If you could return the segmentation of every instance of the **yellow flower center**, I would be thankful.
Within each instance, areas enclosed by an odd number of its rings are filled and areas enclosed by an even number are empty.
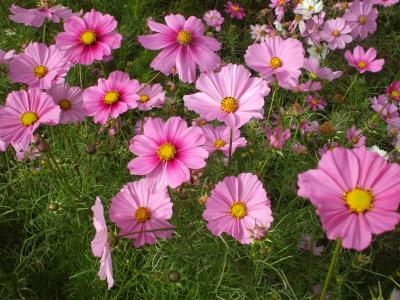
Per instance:
[[[358,214],[363,213],[373,208],[372,201],[373,203],[374,197],[370,189],[364,190],[357,187],[352,190],[348,192],[344,193],[343,198],[350,211]]]
[[[232,10],[235,12],[238,12],[239,10],[239,6],[235,4],[235,5],[232,6]]]
[[[86,30],[81,34],[80,39],[80,40],[84,45],[89,46],[95,43],[96,41],[96,33],[92,30]]]
[[[362,15],[358,18],[358,21],[360,25],[365,25],[367,22],[368,21],[366,16]]]
[[[71,109],[71,105],[70,101],[66,99],[62,99],[59,103],[59,107],[62,109],[60,110],[67,111]]]
[[[304,18],[300,15],[295,15],[295,19],[296,21],[300,21]]]
[[[47,68],[42,65],[39,65],[34,68],[34,74],[37,78],[41,78],[45,77],[48,71]]]
[[[114,104],[118,101],[120,96],[119,92],[115,90],[110,90],[112,91],[109,91],[105,94],[103,99],[105,104],[109,105],[113,105]]]
[[[139,100],[140,100],[141,103],[147,103],[145,102],[149,101],[150,97],[147,95],[141,95]]]
[[[217,139],[214,143],[214,145],[216,148],[220,148],[224,146],[225,146],[226,143],[222,140],[221,139]]]
[[[229,96],[224,98],[223,98],[221,102],[221,108],[224,112],[231,113],[236,111],[238,107],[238,101],[234,98]]]
[[[319,100],[314,98],[314,99],[311,100],[311,103],[314,105],[318,105],[319,104]]]
[[[400,95],[400,91],[395,90],[393,91],[392,91],[390,95],[393,97],[399,97]]]
[[[285,2],[284,0],[279,0],[279,5],[282,6],[286,3]]]
[[[247,216],[247,208],[245,204],[243,202],[239,201],[234,201],[236,202],[233,202],[230,208],[230,210],[229,212],[231,216],[237,219],[241,219]]]
[[[198,122],[198,126],[205,126],[207,124],[207,120],[203,119],[202,119]]]
[[[315,8],[311,5],[309,5],[307,9],[309,11],[311,11]]]
[[[21,123],[25,126],[30,126],[34,124],[34,123],[38,121],[39,117],[38,116],[35,112],[25,112],[27,113],[23,113],[20,118]]]
[[[171,160],[175,157],[176,153],[176,149],[175,146],[170,143],[165,143],[161,145],[160,145],[157,151],[157,154],[160,160],[166,161]]]
[[[335,31],[332,31],[332,35],[335,37],[339,37],[341,34],[341,32],[337,30],[333,30]]]
[[[135,218],[138,223],[144,223],[148,221],[151,217],[151,212],[148,208],[144,207],[139,207],[141,208],[136,209],[135,214]]]
[[[270,66],[272,69],[276,69],[280,67],[282,67],[282,62],[280,58],[276,57],[272,57],[270,60]]]
[[[357,64],[357,65],[360,69],[364,69],[366,67],[366,63],[363,61],[359,61]]]
[[[318,78],[317,74],[313,72],[310,72],[310,76],[313,80],[317,80]]]
[[[177,42],[182,45],[186,46],[190,44],[192,41],[192,33],[190,31],[182,30],[178,33],[177,40]]]

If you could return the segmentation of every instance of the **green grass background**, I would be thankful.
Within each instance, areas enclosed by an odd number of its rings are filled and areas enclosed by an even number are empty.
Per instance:
[[[52,172],[48,154],[31,163],[16,162],[11,149],[0,155],[0,299],[310,299],[313,285],[322,283],[328,267],[333,243],[326,240],[313,207],[309,202],[296,196],[296,178],[298,173],[316,166],[319,148],[325,143],[335,140],[345,144],[344,131],[353,124],[366,129],[367,145],[377,145],[389,151],[393,150],[383,122],[378,121],[368,128],[373,114],[367,98],[383,93],[386,86],[395,79],[400,79],[400,10],[398,6],[380,10],[378,32],[361,44],[365,47],[375,46],[386,62],[382,73],[357,76],[345,63],[342,50],[331,54],[326,63],[334,69],[346,71],[344,77],[325,86],[321,94],[329,103],[325,112],[316,114],[307,112],[304,117],[322,122],[330,121],[335,129],[334,134],[306,139],[296,133],[281,153],[273,153],[266,144],[263,129],[268,121],[250,123],[241,130],[250,145],[234,154],[234,173],[251,172],[259,175],[269,195],[275,220],[266,239],[249,246],[240,245],[228,236],[214,237],[207,230],[201,216],[204,207],[196,201],[225,176],[221,156],[212,155],[198,187],[186,186],[170,193],[174,204],[174,215],[171,221],[177,228],[174,238],[138,249],[133,248],[130,241],[121,239],[112,253],[115,285],[109,292],[97,276],[99,262],[90,251],[90,242],[94,235],[91,210],[95,198],[98,194],[107,208],[109,200],[125,183],[138,179],[129,175],[127,164],[132,157],[127,149],[135,121],[144,116],[132,110],[123,116],[125,125],[115,138],[110,138],[89,120],[83,124],[40,129],[40,133],[50,142],[52,154],[59,168]],[[145,32],[148,16],[160,21],[169,12],[201,17],[206,10],[216,8],[222,11],[223,1],[165,0],[99,0],[77,1],[58,1],[76,11],[94,9],[114,15],[119,23],[118,30],[124,37],[122,47],[114,52],[114,60],[102,66],[98,64],[83,68],[83,87],[96,84],[97,78],[92,72],[124,71],[143,82],[148,80],[156,73],[148,67],[155,53],[144,49],[137,43],[137,36]],[[371,290],[376,296],[379,285],[386,299],[400,281],[400,233],[398,229],[374,239],[373,246],[361,253],[342,251],[330,292],[333,299],[371,299]],[[257,19],[257,11],[267,7],[268,1],[240,1],[248,11],[248,17],[242,21],[233,21],[227,16],[222,32],[214,35],[224,44],[220,56],[227,62],[243,63],[244,50],[251,44],[248,25],[267,22],[265,18]],[[0,4],[1,50],[20,49],[24,43],[43,40],[43,28],[35,29],[11,22],[8,18],[8,8],[13,2],[24,7],[35,7],[35,1],[20,1],[2,0]],[[160,77],[156,81],[165,84],[169,79],[177,83],[177,90],[168,94],[171,99],[161,110],[152,111],[151,115],[165,117],[179,114],[190,120],[194,115],[184,110],[182,96],[194,92],[194,86],[180,83],[176,79]],[[305,96],[279,90],[273,103],[267,96],[265,108],[277,112],[280,106],[286,109],[295,102],[303,103]],[[327,248],[320,258],[299,250],[300,236],[307,232]],[[22,86],[9,84],[6,67],[0,66],[0,103],[4,103],[7,93]],[[52,43],[57,32],[62,31],[61,24],[48,23],[45,39],[47,43]],[[308,154],[294,155],[289,146],[296,140],[307,145]],[[79,85],[79,70],[76,66],[67,77],[70,84]],[[100,142],[97,154],[85,154],[85,145]],[[168,274],[172,269],[181,273],[181,279],[175,283],[168,281]],[[283,123],[287,126],[300,118],[284,113]],[[353,82],[343,103],[334,103],[336,93],[344,94]],[[64,187],[67,183],[80,197],[75,197]],[[49,207],[56,202],[60,208],[53,212]]]

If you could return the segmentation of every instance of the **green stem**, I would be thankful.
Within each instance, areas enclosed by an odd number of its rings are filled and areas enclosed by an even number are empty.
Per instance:
[[[81,64],[77,65],[79,66],[79,75],[80,85],[81,89],[83,89],[83,85],[82,72],[82,66]]]
[[[46,32],[47,22],[46,18],[44,23],[43,30],[43,35],[42,39],[44,45],[45,44],[46,38]]]
[[[358,74],[356,74],[353,78],[353,79],[350,85],[346,91],[344,95],[344,99],[345,99],[347,95],[350,91],[357,80],[358,76]]]
[[[232,156],[232,151],[233,135],[233,129],[230,129],[230,133],[229,146],[229,153],[228,160],[227,175],[230,175],[231,164]]]
[[[330,263],[328,271],[324,284],[320,297],[320,300],[325,300],[326,295],[329,285],[330,282],[332,278],[334,271],[339,255],[342,243],[343,242],[339,239],[335,241],[337,242],[336,243],[332,258]]]

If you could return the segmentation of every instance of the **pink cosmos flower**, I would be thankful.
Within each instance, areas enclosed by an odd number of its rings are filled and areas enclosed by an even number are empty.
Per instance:
[[[16,157],[18,160],[23,162],[27,160],[32,161],[33,161],[39,157],[40,157],[42,153],[35,147],[31,145],[29,145],[23,148],[17,148],[15,153]],[[0,150],[1,152],[1,148]]]
[[[212,27],[214,27],[217,32],[220,32],[221,28],[222,23],[223,25],[224,19],[219,12],[220,11],[214,10],[209,10],[204,14],[203,19],[206,23],[208,25]]]
[[[159,84],[156,84],[152,85],[142,85],[139,90],[138,95],[139,95],[139,99],[137,103],[138,105],[139,110],[146,111],[150,110],[154,107],[157,108],[162,107],[163,104],[165,100],[165,93],[163,90],[162,86]]]
[[[384,95],[379,95],[378,97],[374,97],[370,99],[371,103],[371,106],[375,112],[379,113],[382,118],[387,122],[391,119],[395,119],[399,117],[399,113],[397,105],[394,104],[389,102],[387,97]]]
[[[346,44],[351,42],[353,40],[350,34],[351,30],[350,26],[346,24],[345,20],[342,18],[338,18],[334,19],[330,19],[325,22],[323,30],[323,34],[324,38],[328,44],[329,49],[333,50],[338,49],[344,49]]]
[[[253,231],[256,226],[269,229],[273,220],[270,201],[267,196],[266,192],[257,176],[249,173],[242,173],[236,177],[233,176],[227,177],[216,185],[206,203],[206,208],[203,214],[203,218],[208,222],[207,227],[214,235],[219,236],[224,232],[230,235],[243,244],[249,244],[253,242]]]
[[[59,124],[77,123],[85,120],[86,114],[84,109],[83,104],[82,90],[78,87],[71,87],[67,84],[54,85],[54,86],[47,90],[47,92],[53,99],[56,104],[60,106],[61,112]]]
[[[206,140],[204,146],[203,146],[208,152],[210,154],[218,150],[223,152],[225,156],[229,157],[230,128],[226,126],[222,125],[217,127],[213,127],[212,125],[206,125],[202,127]],[[245,147],[247,143],[246,139],[244,137],[240,137],[240,131],[236,129],[233,130],[232,147],[232,155],[238,147]]]
[[[166,25],[150,20],[148,21],[148,25],[151,30],[156,32],[155,34],[139,36],[139,41],[144,48],[152,50],[158,50],[162,49],[152,62],[150,66],[154,69],[160,71],[166,75],[170,75],[175,67],[180,80],[184,82],[194,82],[196,79],[196,66],[199,66],[201,72],[209,72],[214,70],[220,62],[219,56],[214,52],[220,50],[221,45],[215,38],[204,36],[204,26],[200,19],[193,16],[189,17],[187,20],[180,14],[175,15],[171,14],[165,17]]]
[[[326,153],[330,151],[334,151],[332,150],[340,146],[339,143],[335,142],[331,142],[327,144],[324,144],[322,148],[319,150],[319,154],[321,157]]]
[[[317,45],[321,43],[323,39],[323,32],[322,30],[325,19],[326,14],[323,10],[320,14],[312,16],[312,18],[307,20],[306,23],[306,28],[305,32],[303,32],[302,36],[306,38],[307,43],[310,45]]]
[[[195,94],[183,96],[186,108],[196,112],[203,118],[209,121],[216,119],[223,122],[232,129],[238,129],[246,123],[252,118],[263,118],[262,111],[264,104],[264,98],[270,91],[267,82],[257,77],[251,77],[251,73],[242,65],[229,64],[221,69],[219,73],[203,73],[196,82],[196,86],[201,92]]]
[[[364,146],[365,146],[365,142],[366,138],[363,134],[362,130],[357,129],[355,125],[354,125],[349,129],[348,129],[346,133],[346,137],[349,143],[350,143],[354,146],[352,147],[358,148]]]
[[[375,4],[380,5],[386,7],[388,7],[396,4],[399,3],[399,0],[375,0],[374,3]]]
[[[365,147],[353,149],[335,148],[322,156],[317,169],[309,170],[298,176],[298,196],[310,199],[311,203],[316,207],[323,227],[329,240],[342,239],[344,248],[361,251],[368,247],[371,242],[372,234],[380,234],[387,231],[393,230],[400,219],[400,216],[397,211],[399,206],[400,200],[398,196],[400,181],[400,165],[388,163],[383,157],[372,151],[368,151]]]
[[[307,150],[306,146],[297,142],[293,143],[292,147],[292,151],[296,154],[303,154],[307,152]]]
[[[327,103],[325,100],[315,95],[308,95],[306,98],[307,106],[314,112],[318,110],[322,110],[326,107]]]
[[[59,122],[60,114],[60,109],[49,95],[37,89],[30,89],[27,91],[22,90],[12,92],[7,96],[5,108],[0,111],[0,140],[8,145],[10,142],[15,149],[20,149],[24,148],[30,144],[32,139],[33,133],[38,127],[41,124],[55,125]]]
[[[2,64],[9,65],[9,64],[13,58],[15,53],[15,50],[11,50],[7,52],[0,50],[0,64]]]
[[[320,67],[320,63],[318,59],[314,58],[310,57],[312,58],[307,58],[304,60],[304,64],[303,68],[310,72],[311,77],[313,80],[320,79],[325,80],[332,81],[342,76],[343,72],[341,71],[332,71],[330,68],[326,67]]]
[[[280,22],[282,21],[285,11],[285,5],[291,1],[287,0],[271,0],[271,2],[269,5],[270,8],[274,9],[274,12],[277,18],[277,21]]]
[[[350,27],[352,31],[350,32],[354,40],[358,37],[362,40],[366,38],[371,33],[375,32],[377,28],[376,20],[378,16],[378,10],[373,7],[374,3],[374,0],[362,0],[364,1],[354,0],[343,16],[346,22]]]
[[[95,238],[91,242],[91,246],[93,255],[97,257],[101,257],[100,264],[100,269],[98,275],[100,278],[100,280],[107,280],[109,290],[114,284],[113,276],[112,265],[111,251],[108,239],[108,234],[107,227],[104,216],[104,209],[100,198],[96,196],[96,203],[90,208],[93,212],[93,224],[95,228],[96,232]]]
[[[10,81],[14,83],[19,82],[27,84],[31,88],[36,88],[45,89],[49,88],[54,84],[62,83],[70,68],[70,64],[66,61],[63,53],[54,45],[48,47],[44,44],[40,43],[31,43],[25,48],[23,53],[14,56],[13,60],[9,65],[9,73]]]
[[[289,139],[291,135],[289,130],[288,129],[284,130],[280,127],[276,127],[272,132],[268,126],[265,130],[266,135],[269,141],[270,145],[273,149],[279,150],[283,149],[283,147],[287,139],[288,140]]]
[[[225,12],[230,14],[230,16],[232,19],[236,18],[241,20],[242,19],[246,16],[244,8],[241,7],[238,2],[233,3],[230,1],[228,1],[226,5],[225,3]]]
[[[66,20],[72,16],[76,15],[80,15],[82,13],[73,13],[72,10],[66,7],[59,5],[52,7],[45,7],[33,9],[25,9],[13,4],[9,9],[12,14],[10,17],[11,20],[17,23],[21,23],[28,26],[37,27],[41,27],[47,18],[55,23],[59,23],[62,19]]]
[[[138,248],[146,244],[154,244],[157,238],[171,238],[174,230],[164,230],[175,228],[167,221],[173,216],[172,203],[165,187],[160,189],[157,185],[156,180],[142,179],[138,181],[131,182],[125,185],[116,196],[112,198],[110,208],[110,219],[121,229],[118,236],[125,236],[130,239],[134,239],[134,247]],[[157,232],[156,229],[162,229]]]
[[[69,18],[64,24],[64,32],[59,33],[56,37],[56,45],[62,50],[64,50],[67,57],[72,63],[76,63],[88,65],[92,64],[95,60],[100,61],[111,55],[111,50],[119,48],[121,46],[122,36],[117,32],[115,30],[117,26],[117,22],[114,17],[108,14],[103,15],[93,9],[81,18],[76,16]]]
[[[250,31],[252,39],[256,41],[254,42],[264,42],[266,37],[272,32],[272,27],[269,26],[271,25],[265,25],[267,24],[261,25],[258,24],[254,25],[250,25],[251,33]]]
[[[396,80],[398,81],[394,81],[388,86],[387,90],[387,94],[393,99],[398,102],[400,101],[400,80]]]
[[[134,136],[131,140],[129,150],[138,156],[129,162],[128,167],[132,175],[146,175],[147,178],[157,178],[160,183],[165,184],[173,188],[179,187],[182,183],[189,181],[190,177],[189,169],[200,169],[204,167],[209,153],[201,147],[205,141],[205,137],[200,127],[188,127],[186,121],[179,117],[171,117],[164,123],[160,118],[148,119],[143,126],[143,134]]]
[[[120,71],[115,71],[109,74],[108,79],[99,79],[97,86],[93,86],[86,89],[83,93],[83,99],[84,107],[88,115],[94,117],[94,122],[97,123],[105,124],[109,117],[116,118],[129,109],[137,108],[139,97],[137,93],[141,84],[136,80],[130,80],[128,74]]]
[[[293,82],[292,81],[284,82],[281,85],[282,88],[296,92],[306,93],[307,92],[314,92],[318,91],[322,89],[322,83],[318,81],[308,80],[308,81],[304,83],[299,83],[297,80]]]
[[[245,56],[245,61],[248,66],[261,74],[267,80],[271,81],[274,74],[280,85],[283,83],[294,82],[298,79],[301,74],[300,68],[303,66],[304,58],[304,49],[302,44],[297,40],[290,38],[285,40],[278,36],[266,38],[264,42],[259,44],[254,44],[248,47]]]
[[[384,63],[384,59],[379,59],[375,60],[377,53],[375,48],[370,48],[365,52],[361,46],[356,46],[352,54],[348,49],[344,55],[350,66],[354,67],[362,74],[368,71],[371,72],[379,72],[382,70]]]

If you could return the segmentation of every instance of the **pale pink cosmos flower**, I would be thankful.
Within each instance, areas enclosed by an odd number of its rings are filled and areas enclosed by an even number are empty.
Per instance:
[[[269,141],[270,146],[274,149],[278,150],[282,150],[285,144],[286,140],[288,140],[289,139],[291,135],[289,130],[287,129],[283,130],[282,128],[278,127],[277,127],[272,131],[268,126],[265,130],[266,135]]]
[[[206,125],[202,127],[206,139],[203,147],[207,150],[210,154],[216,151],[222,151],[227,158],[229,155],[230,131],[230,128],[226,126],[222,125],[217,127],[213,127],[212,125]],[[240,131],[236,128],[232,133],[232,156],[237,148],[246,146],[247,142],[245,138],[240,136]]]
[[[254,242],[254,227],[261,227],[268,231],[273,220],[270,201],[264,188],[257,176],[249,173],[242,173],[236,177],[234,176],[226,177],[216,185],[206,203],[206,208],[203,213],[203,217],[207,222],[207,227],[214,235],[219,236],[224,232],[230,235],[242,244],[249,244]]]
[[[221,49],[221,45],[215,38],[204,35],[204,25],[201,20],[193,16],[189,17],[187,20],[180,14],[175,15],[171,14],[165,17],[166,25],[150,20],[148,22],[149,29],[156,32],[155,34],[139,36],[139,41],[144,48],[152,50],[161,50],[161,52],[155,57],[150,66],[154,69],[160,71],[166,75],[171,74],[175,69],[181,81],[190,83],[196,81],[196,70],[198,65],[201,72],[209,72],[214,70],[220,62],[220,58],[215,52]]]
[[[86,13],[82,18],[74,16],[65,21],[64,26],[65,32],[59,33],[56,37],[56,44],[60,49],[65,51],[66,58],[73,63],[76,63],[88,65],[92,64],[95,60],[100,61],[111,55],[111,51],[120,47],[121,45],[122,37],[117,31],[116,33],[117,22],[114,17],[108,14],[104,15],[92,9],[91,11]]]
[[[354,40],[358,37],[362,40],[367,38],[368,35],[376,31],[377,27],[376,20],[378,16],[378,10],[372,6],[374,5],[374,0],[362,0],[364,1],[354,0],[343,16],[346,22],[350,27],[352,31],[350,32]]]
[[[323,40],[323,31],[322,31],[326,13],[323,11],[319,14],[314,16],[306,21],[306,25],[305,30],[302,35],[302,36],[306,38],[307,43],[310,45],[319,45]]]
[[[232,129],[238,129],[253,118],[261,119],[263,116],[261,112],[264,105],[264,98],[270,91],[267,82],[257,77],[251,77],[251,73],[242,65],[229,64],[221,69],[219,73],[203,73],[196,82],[196,86],[201,92],[183,97],[184,102],[187,109],[195,111],[203,118],[209,121],[216,120],[223,122]]]
[[[151,110],[153,108],[160,108],[164,104],[165,98],[165,93],[162,88],[161,84],[148,85],[144,84],[140,88],[138,92],[139,98],[137,102],[139,111],[140,110],[145,111]]]
[[[108,232],[107,227],[104,216],[104,209],[100,198],[96,197],[95,204],[91,208],[93,215],[93,224],[96,230],[96,234],[94,238],[91,242],[91,247],[93,255],[97,257],[101,257],[100,264],[100,269],[98,273],[100,280],[107,280],[109,290],[114,284],[112,266],[111,250],[108,239]]]
[[[285,40],[278,36],[266,38],[263,43],[255,44],[248,47],[246,51],[245,58],[246,64],[251,68],[260,73],[265,79],[270,81],[272,80],[275,75],[280,85],[290,82],[295,82],[301,74],[300,68],[303,66],[304,60],[304,49],[302,44],[297,40],[290,38]]]
[[[306,146],[297,142],[294,142],[292,145],[292,151],[296,154],[303,154],[307,152],[307,150]]]
[[[55,85],[46,91],[53,99],[56,104],[60,106],[61,112],[59,124],[77,123],[85,120],[86,116],[85,110],[83,106],[83,102],[82,91],[79,87],[71,87],[67,84],[63,84]]]
[[[112,221],[121,229],[118,235],[134,240],[133,245],[137,248],[141,247],[146,244],[154,244],[158,238],[171,238],[173,233],[174,226],[167,221],[172,217],[173,212],[172,208],[173,206],[166,187],[159,188],[156,180],[142,179],[141,180],[127,183],[116,196],[111,199],[110,210],[109,214]]]
[[[7,144],[11,144],[16,150],[24,148],[30,144],[33,136],[33,132],[38,128],[40,124],[55,125],[59,122],[60,114],[60,110],[59,106],[55,104],[52,98],[47,94],[37,89],[30,89],[27,91],[21,90],[10,93],[7,97],[6,102],[6,106],[0,110],[0,140]]]
[[[315,207],[327,236],[331,240],[341,239],[343,248],[361,251],[365,249],[371,244],[372,234],[376,235],[388,231],[393,230],[400,220],[400,216],[397,211],[400,203],[399,191],[400,179],[400,165],[389,163],[382,157],[374,152],[362,147],[352,149],[336,148],[323,155],[316,169],[306,171],[298,176],[298,193],[300,197],[308,198]]]
[[[288,29],[291,34],[293,34],[298,26],[299,30],[300,34],[304,34],[304,33],[306,29],[306,25],[305,21],[301,15],[296,15],[292,22],[290,24]]]
[[[308,95],[306,98],[307,106],[314,112],[318,110],[322,110],[326,107],[327,103],[325,100],[321,98],[316,95]]]
[[[217,32],[220,32],[221,28],[221,26],[224,22],[224,18],[221,15],[219,11],[215,10],[209,10],[204,14],[203,19],[206,23],[208,25],[212,27],[214,27]]]
[[[231,18],[236,18],[241,20],[242,19],[246,16],[244,8],[240,6],[238,2],[233,3],[230,1],[228,1],[226,5],[225,3],[225,10],[223,10],[227,13],[229,13]]]
[[[345,20],[342,18],[337,18],[335,19],[331,19],[326,21],[324,25],[323,31],[323,35],[325,40],[328,44],[329,49],[333,50],[338,49],[344,49],[347,43],[350,43],[353,39],[350,34],[351,30],[350,26],[346,24]]]
[[[2,64],[9,65],[9,64],[13,58],[15,54],[15,50],[11,50],[7,52],[0,50],[0,64]]]
[[[352,54],[348,49],[345,53],[344,56],[348,62],[350,66],[354,67],[362,74],[366,72],[379,72],[382,70],[384,63],[384,59],[375,59],[377,54],[375,48],[370,48],[366,51],[360,46],[356,46]]]
[[[146,121],[143,127],[143,134],[134,136],[130,142],[129,150],[137,156],[129,162],[128,167],[132,175],[144,175],[148,178],[157,178],[160,184],[164,184],[174,188],[176,188],[185,182],[189,181],[190,177],[189,169],[200,169],[205,166],[208,153],[202,146],[205,141],[204,133],[200,127],[188,127],[186,121],[179,117],[171,117],[165,122],[159,118],[154,119],[150,118]]]
[[[25,9],[14,4],[8,9],[13,14],[9,16],[11,20],[17,23],[21,23],[28,26],[37,27],[41,27],[47,18],[55,23],[58,23],[62,20],[66,20],[72,16],[76,15],[80,15],[82,13],[73,13],[71,9],[68,8],[61,5],[50,7],[46,7],[31,9]]]
[[[9,65],[9,75],[10,81],[14,83],[18,82],[27,84],[31,88],[36,88],[45,89],[49,88],[54,84],[62,83],[70,68],[70,64],[65,59],[64,53],[59,50],[55,45],[48,47],[44,44],[40,43],[30,43],[21,54],[15,55],[12,61]]]
[[[15,154],[17,159],[22,162],[27,160],[32,161],[33,161],[39,157],[41,156],[41,152],[35,147],[31,145],[29,145],[23,148],[17,148]],[[0,150],[1,152],[1,148]]]
[[[271,2],[269,5],[270,8],[274,9],[274,12],[277,18],[277,21],[280,22],[282,21],[285,11],[285,5],[291,1],[287,0],[271,0]]]
[[[272,30],[272,28],[268,25],[264,24],[264,25],[255,24],[257,25],[250,25],[251,33],[250,31],[252,39],[256,41],[254,42],[264,42],[266,37],[269,36],[269,35]]]
[[[387,122],[391,119],[395,119],[399,117],[399,111],[398,106],[394,104],[389,102],[387,97],[385,96],[387,95],[379,95],[378,97],[374,97],[370,99],[372,109],[376,112],[379,113],[382,118]]]
[[[83,99],[84,105],[87,115],[94,117],[94,122],[97,123],[105,124],[109,117],[116,118],[129,109],[137,108],[139,97],[137,93],[141,84],[136,80],[130,80],[128,74],[120,71],[115,71],[109,74],[108,79],[99,78],[97,86],[93,86],[86,89],[83,93]]]
[[[396,4],[399,3],[399,0],[375,0],[374,3],[375,4],[380,5],[386,7],[388,7]]]
[[[341,71],[332,71],[330,68],[326,67],[320,67],[320,63],[318,59],[314,58],[310,57],[312,58],[305,58],[303,68],[310,72],[310,75],[313,80],[318,79],[332,81],[342,76],[343,72]]]
[[[310,80],[308,80],[308,81],[304,83],[300,83],[297,81],[292,82],[292,81],[285,82],[281,84],[282,88],[296,92],[302,92],[300,93],[311,92],[316,92],[322,89],[322,83],[318,81]]]
[[[349,143],[353,145],[353,147],[358,148],[364,146],[365,146],[365,142],[366,138],[363,134],[362,130],[357,129],[357,128],[354,124],[351,128],[346,131],[346,137]]]
[[[394,81],[388,86],[387,90],[387,94],[394,100],[398,102],[400,102],[400,80],[396,80],[398,81]]]

